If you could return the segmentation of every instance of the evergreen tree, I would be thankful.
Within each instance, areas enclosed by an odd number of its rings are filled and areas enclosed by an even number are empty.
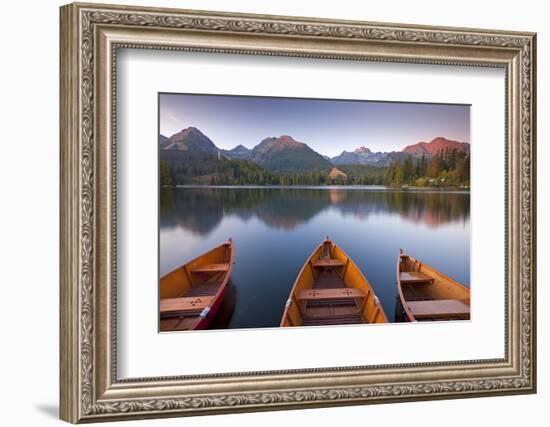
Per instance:
[[[404,175],[404,168],[403,166],[399,161],[396,166],[396,169],[394,181],[393,181],[395,185],[399,185],[403,184],[405,176]]]
[[[412,160],[412,156],[407,156],[404,163],[403,168],[403,174],[404,180],[405,182],[409,182],[416,177],[415,176],[414,168]]]
[[[431,160],[429,166],[428,165],[427,175],[431,178],[437,178],[442,169],[442,163],[441,159],[439,155],[435,155]]]
[[[166,162],[161,160],[159,165],[160,171],[160,185],[172,185],[172,174],[169,166]]]

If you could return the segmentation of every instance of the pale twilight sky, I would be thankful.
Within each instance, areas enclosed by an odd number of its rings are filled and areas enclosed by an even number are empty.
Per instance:
[[[332,157],[338,155],[344,150],[351,151],[360,146],[365,146],[374,151],[400,151],[406,146],[422,141],[428,142],[439,136],[462,142],[470,142],[470,105],[463,105],[329,100],[266,97],[170,94],[159,94],[159,128],[161,134],[168,137],[190,126],[195,126],[213,141],[219,148],[230,149],[240,144],[251,149],[266,137],[289,135],[298,141],[306,143],[318,153]]]

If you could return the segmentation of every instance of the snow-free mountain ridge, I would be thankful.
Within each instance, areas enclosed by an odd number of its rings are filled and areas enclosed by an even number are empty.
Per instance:
[[[191,154],[201,153],[230,159],[251,161],[269,170],[280,172],[311,171],[319,171],[328,169],[334,165],[362,165],[383,167],[389,165],[396,160],[401,160],[409,156],[416,158],[426,157],[430,158],[444,150],[449,149],[470,152],[470,144],[465,142],[459,142],[439,136],[428,142],[420,142],[406,146],[403,150],[390,152],[375,152],[364,146],[360,146],[352,152],[343,151],[340,155],[330,158],[315,151],[305,143],[295,140],[292,136],[286,135],[265,138],[254,147],[250,149],[240,144],[230,150],[219,149],[212,140],[195,127],[189,127],[176,133],[168,138],[162,135],[159,136],[160,149],[165,152],[179,152]]]

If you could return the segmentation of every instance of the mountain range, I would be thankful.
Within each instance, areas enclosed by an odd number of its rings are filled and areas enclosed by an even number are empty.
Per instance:
[[[252,149],[248,149],[241,144],[230,150],[221,150],[222,154],[230,159],[247,160],[251,161],[270,170],[280,172],[289,172],[297,170],[305,170],[318,171],[323,170],[331,166],[331,162],[323,156],[313,150],[306,144],[295,140],[291,136],[285,135],[277,137],[269,137],[264,139]]]
[[[420,158],[424,156],[429,159],[441,151],[447,149],[454,149],[461,151],[470,152],[470,143],[459,142],[447,139],[443,137],[438,137],[429,142],[421,142],[405,147],[402,151],[382,152],[374,152],[363,146],[360,147],[351,152],[345,151],[330,160],[334,165],[355,164],[374,166],[389,166],[393,161],[404,160],[409,154],[414,158]]]
[[[369,149],[363,146],[362,146],[350,152],[344,150],[341,154],[331,159],[331,161],[334,165],[353,164],[358,164],[376,166],[388,166],[391,160],[389,154],[390,153],[378,152],[373,152]]]
[[[290,136],[286,135],[266,138],[250,150],[241,144],[230,150],[219,149],[213,141],[195,127],[190,127],[180,131],[169,137],[159,135],[159,143],[161,151],[161,159],[172,161],[176,160],[182,156],[193,156],[222,157],[232,160],[243,160],[252,162],[268,170],[275,172],[316,172],[330,169],[333,165],[361,165],[381,167],[389,166],[393,161],[402,160],[410,156],[417,159],[424,156],[428,159],[445,149],[453,149],[466,152],[470,151],[470,143],[454,141],[443,137],[438,137],[429,142],[421,142],[405,147],[402,151],[382,152],[374,152],[367,148],[362,146],[351,152],[344,151],[339,155],[331,158],[319,154],[305,143],[297,141]]]

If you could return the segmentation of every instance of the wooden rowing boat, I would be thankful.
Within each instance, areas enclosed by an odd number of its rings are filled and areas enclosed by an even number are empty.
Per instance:
[[[232,240],[228,241],[201,255],[162,277],[160,281],[160,331],[194,330],[206,329],[218,310],[224,297],[231,274],[234,261],[234,252]]]
[[[314,251],[306,261],[297,277],[286,304],[280,325],[281,327],[300,326],[333,325],[367,323],[387,323],[388,321],[379,301],[369,283],[350,257],[327,237]]]
[[[398,292],[404,319],[408,321],[465,320],[470,320],[470,290],[466,287],[430,266],[404,253],[401,249],[397,261],[397,282]]]

